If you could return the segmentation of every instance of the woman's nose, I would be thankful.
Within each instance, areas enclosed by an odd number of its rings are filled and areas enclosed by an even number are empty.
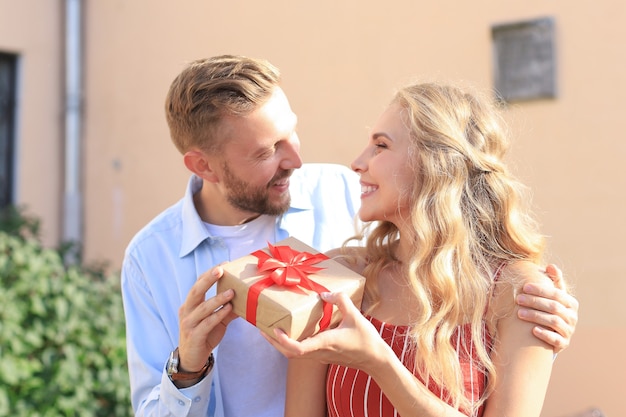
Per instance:
[[[366,170],[367,164],[365,159],[364,156],[365,151],[362,152],[362,153],[355,158],[351,164],[351,169],[356,172],[360,173]]]

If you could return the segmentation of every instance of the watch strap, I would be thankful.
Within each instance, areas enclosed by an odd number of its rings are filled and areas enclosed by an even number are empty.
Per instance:
[[[203,368],[198,371],[194,372],[179,371],[178,367],[180,363],[179,358],[178,346],[171,354],[167,366],[167,372],[171,380],[176,381],[185,381],[189,380],[198,379],[204,377],[207,373],[213,366],[214,362],[214,358],[213,353],[210,354]]]

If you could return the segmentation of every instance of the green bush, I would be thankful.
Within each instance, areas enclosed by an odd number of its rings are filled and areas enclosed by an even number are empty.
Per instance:
[[[22,232],[32,223],[25,222],[15,229],[0,232],[0,278],[2,285],[0,292],[0,416],[26,417],[47,416],[132,416],[125,347],[125,328],[118,277],[77,265],[65,265],[62,254],[57,250],[43,248],[38,239]]]

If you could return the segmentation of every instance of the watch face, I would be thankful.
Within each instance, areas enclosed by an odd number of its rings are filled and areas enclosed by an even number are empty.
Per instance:
[[[169,359],[166,366],[167,372],[169,376],[178,372],[178,348],[177,348],[172,352],[171,353]]]

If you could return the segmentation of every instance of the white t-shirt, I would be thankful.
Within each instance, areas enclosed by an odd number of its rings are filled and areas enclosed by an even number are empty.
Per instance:
[[[287,359],[262,337],[259,330],[242,318],[237,318],[228,325],[225,335],[220,343],[219,358],[216,362],[220,376],[220,382],[225,416],[252,417],[269,417],[282,416],[284,412],[284,401],[278,400],[285,397],[285,379]],[[251,253],[260,248],[267,247],[268,242],[275,242],[275,218],[263,215],[243,225],[231,226],[218,226],[204,223],[210,234],[221,236],[229,250],[230,261]],[[255,346],[253,351],[238,348],[241,346]]]

